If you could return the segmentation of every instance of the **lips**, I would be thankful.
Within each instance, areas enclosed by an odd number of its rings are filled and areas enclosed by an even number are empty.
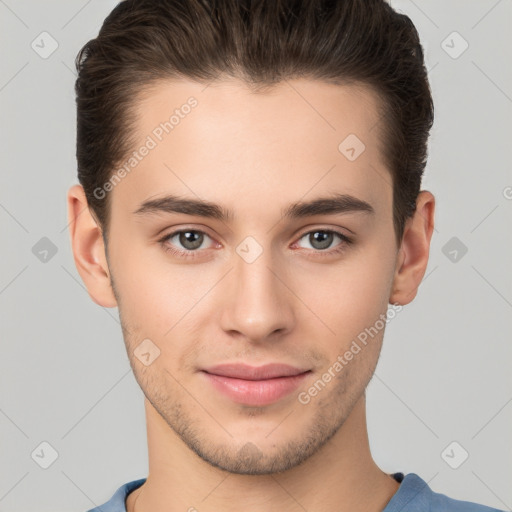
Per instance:
[[[256,406],[264,406],[279,401],[294,391],[312,371],[306,370],[283,364],[274,363],[258,367],[253,367],[242,364],[227,364],[219,365],[205,369],[201,372],[214,390],[221,393],[232,401],[241,404]]]
[[[224,364],[211,367],[203,370],[210,374],[233,378],[239,379],[256,381],[257,380],[263,380],[281,377],[288,377],[302,374],[309,370],[305,369],[301,369],[285,364],[272,363],[258,367],[254,367],[243,364]]]

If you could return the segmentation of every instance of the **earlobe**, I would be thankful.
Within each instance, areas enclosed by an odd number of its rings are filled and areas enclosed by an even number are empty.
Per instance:
[[[421,191],[417,197],[415,214],[407,220],[400,249],[398,254],[391,294],[389,298],[389,303],[405,305],[411,302],[415,297],[426,270],[428,262],[431,238],[434,226],[435,197],[428,191]]]
[[[90,211],[82,185],[74,185],[68,190],[67,197],[68,218],[71,244],[76,267],[93,301],[102,307],[116,307],[117,303],[111,285],[110,276],[101,229]]]

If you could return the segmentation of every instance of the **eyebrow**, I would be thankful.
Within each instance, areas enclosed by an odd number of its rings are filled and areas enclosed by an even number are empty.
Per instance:
[[[224,222],[231,222],[234,218],[233,211],[211,202],[199,199],[183,198],[173,195],[167,195],[163,197],[149,200],[142,203],[138,209],[132,213],[143,216],[161,213],[178,213],[214,219]],[[298,202],[288,205],[281,213],[283,218],[290,219],[296,219],[318,215],[329,215],[361,212],[373,215],[375,211],[371,204],[365,201],[348,194],[334,194],[328,197],[319,198],[306,202]]]

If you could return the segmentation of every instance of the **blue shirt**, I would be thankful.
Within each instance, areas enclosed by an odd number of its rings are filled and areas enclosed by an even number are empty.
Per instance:
[[[506,512],[501,510],[470,502],[452,499],[443,494],[433,492],[425,481],[415,473],[410,473],[406,475],[402,473],[396,473],[392,475],[401,485],[382,512]],[[126,512],[125,500],[128,494],[142,485],[147,480],[143,478],[125,484],[119,488],[108,502],[86,512]]]

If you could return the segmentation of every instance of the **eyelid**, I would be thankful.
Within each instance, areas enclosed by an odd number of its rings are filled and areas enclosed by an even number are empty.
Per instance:
[[[202,234],[207,236],[213,241],[215,245],[221,244],[209,233],[207,229],[203,228],[199,228],[188,226],[190,227],[184,226],[186,227],[181,227],[171,231],[159,238],[158,242],[164,242],[170,239],[179,234],[186,232],[194,232]],[[200,250],[191,251],[185,252],[199,252]],[[200,249],[203,250],[205,249]]]
[[[298,235],[296,239],[297,241],[292,244],[296,246],[302,238],[312,233],[319,232],[326,232],[338,236],[340,243],[328,249],[322,250],[306,249],[307,252],[311,252],[315,255],[328,257],[344,251],[351,245],[353,244],[354,240],[352,237],[342,232],[340,228],[320,227],[313,227],[315,228],[310,228]]]
[[[350,234],[342,232],[344,228],[338,227],[319,226],[315,225],[316,226],[304,228],[306,229],[298,235],[296,235],[297,240],[301,238],[307,234],[318,231],[324,231],[329,232],[340,235],[342,237],[350,238]],[[354,233],[347,229],[352,235]]]

